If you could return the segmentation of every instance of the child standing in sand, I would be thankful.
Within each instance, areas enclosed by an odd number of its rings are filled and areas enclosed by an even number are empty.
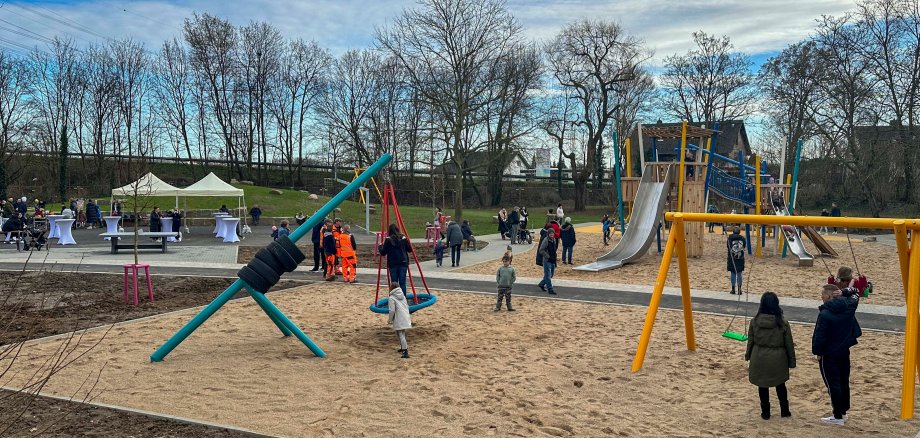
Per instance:
[[[602,223],[603,237],[603,242],[604,246],[609,246],[609,243],[611,235],[611,226],[613,222],[610,218],[608,214],[604,214],[601,223]]]
[[[396,332],[399,339],[400,347],[399,351],[402,358],[409,358],[408,348],[405,331],[411,328],[411,318],[406,298],[399,284],[395,282],[390,282],[390,295],[388,301],[388,322]]]
[[[789,369],[797,367],[793,340],[789,323],[785,319],[776,294],[772,292],[766,292],[762,296],[758,313],[750,323],[745,360],[750,361],[749,372],[749,381],[758,387],[761,409],[761,417],[767,421],[771,415],[770,409],[769,388],[775,387],[780,406],[781,417],[788,417],[792,416],[789,406],[788,395],[785,382],[789,380]]]
[[[516,280],[516,274],[515,270],[511,265],[512,259],[510,255],[506,253],[502,259],[503,266],[499,267],[496,276],[498,295],[496,306],[494,310],[497,312],[501,310],[502,300],[504,296],[508,312],[514,310],[511,304],[511,291]]]

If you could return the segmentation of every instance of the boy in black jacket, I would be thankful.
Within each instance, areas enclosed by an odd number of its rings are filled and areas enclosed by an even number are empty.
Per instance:
[[[850,391],[849,387],[850,361],[849,348],[858,343],[857,338],[861,336],[861,329],[855,317],[859,294],[855,289],[847,288],[842,291],[835,285],[824,285],[822,291],[822,299],[825,303],[820,306],[812,341],[812,353],[818,356],[820,371],[831,398],[833,415],[820,419],[826,423],[843,426],[847,418],[846,414],[850,407]]]

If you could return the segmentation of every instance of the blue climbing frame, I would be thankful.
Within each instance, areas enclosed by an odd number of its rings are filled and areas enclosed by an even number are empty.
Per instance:
[[[242,279],[237,280],[155,351],[150,357],[152,362],[160,362],[175,348],[237,293],[245,288],[262,309],[285,336],[293,334],[313,352],[315,356],[322,358],[326,356],[325,352],[318,346],[295,324],[282,313],[264,294],[257,292]],[[295,243],[327,216],[339,205],[385,167],[392,158],[390,154],[385,154],[363,172],[305,222],[291,233],[288,237]]]

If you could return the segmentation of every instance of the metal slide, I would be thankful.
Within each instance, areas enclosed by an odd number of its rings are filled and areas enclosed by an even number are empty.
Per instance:
[[[646,254],[656,235],[656,230],[666,208],[666,203],[674,173],[673,165],[669,166],[661,182],[657,182],[655,165],[646,165],[636,194],[630,220],[625,235],[609,253],[597,259],[596,262],[573,268],[577,270],[594,272],[621,267],[627,263],[635,261]]]
[[[812,266],[814,262],[814,257],[805,249],[802,234],[798,228],[790,225],[783,225],[780,228],[784,233],[789,250],[799,258],[799,266]],[[788,209],[783,199],[775,203],[771,192],[770,197],[771,205],[776,215],[785,216],[790,216]]]

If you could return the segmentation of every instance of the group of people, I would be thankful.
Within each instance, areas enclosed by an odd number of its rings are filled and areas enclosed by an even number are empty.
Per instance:
[[[529,214],[526,207],[520,207],[514,206],[509,214],[506,208],[500,209],[497,216],[498,222],[498,230],[503,240],[508,238],[511,244],[523,243],[523,233],[528,233],[527,228],[529,220]]]
[[[861,293],[853,287],[853,270],[847,267],[841,267],[833,281],[823,286],[821,292],[821,303],[812,338],[812,354],[816,356],[822,379],[829,393],[832,409],[831,415],[820,418],[825,423],[843,426],[847,420],[850,407],[850,348],[858,343],[857,339],[863,333],[855,316]],[[758,312],[749,325],[745,360],[750,361],[749,372],[749,381],[758,387],[762,418],[767,421],[771,416],[769,388],[775,388],[782,417],[791,417],[791,413],[786,384],[790,377],[789,370],[796,367],[796,357],[790,324],[784,317],[777,295],[771,291],[762,295]]]
[[[181,242],[182,238],[181,229],[185,215],[183,211],[177,208],[165,212],[161,212],[159,207],[154,206],[149,216],[149,227],[151,232],[173,232],[178,233],[176,240]],[[165,230],[164,231],[161,219],[165,217],[172,218],[171,229]],[[160,238],[151,238],[157,240]]]
[[[841,217],[841,210],[836,202],[831,203],[831,208],[830,212],[826,209],[822,209],[821,216],[837,217]],[[819,234],[828,234],[829,230],[827,226],[822,226],[819,230]],[[833,234],[838,234],[838,227],[833,227]]]
[[[442,266],[445,251],[450,250],[451,262],[452,267],[460,266],[460,259],[462,247],[465,242],[475,248],[476,240],[469,221],[464,219],[461,225],[444,215],[441,208],[437,208],[433,222],[434,226],[438,228],[439,233],[434,244],[433,252],[437,266]]]
[[[46,209],[46,202],[36,198],[30,206],[27,196],[19,198],[0,199],[0,217],[3,223],[1,230],[5,233],[24,230],[28,227],[32,226],[37,230],[41,228],[36,220],[45,218],[55,212]],[[93,200],[71,199],[69,204],[61,204],[59,213],[63,219],[75,219],[74,228],[91,228],[102,225],[102,212],[100,206]],[[10,236],[7,242],[12,243],[19,239],[15,236]]]
[[[314,249],[314,265],[310,272],[319,272],[321,268],[326,281],[334,281],[337,275],[342,275],[343,281],[350,283],[356,283],[357,265],[357,247],[355,238],[351,233],[350,225],[344,224],[340,218],[333,219],[326,218],[313,227],[311,238]],[[287,235],[291,232],[287,229],[287,221],[282,221],[282,227],[277,229],[278,235],[273,234],[274,238],[279,238]]]

